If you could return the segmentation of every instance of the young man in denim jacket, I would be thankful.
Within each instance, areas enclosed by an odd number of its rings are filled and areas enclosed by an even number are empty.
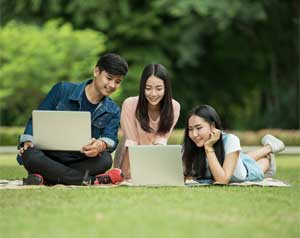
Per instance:
[[[104,172],[111,168],[112,162],[112,158],[110,152],[114,150],[118,142],[117,136],[120,118],[120,109],[108,96],[119,88],[124,76],[127,74],[128,68],[127,62],[117,54],[108,53],[102,56],[98,61],[94,70],[94,79],[90,79],[80,83],[61,82],[56,84],[50,91],[37,109],[42,110],[75,111],[91,111],[92,140],[82,148],[82,152],[56,151],[43,151],[34,147],[34,140],[32,130],[32,119],[30,118],[25,129],[24,134],[20,136],[19,154],[17,158],[18,162],[23,165],[28,172],[28,177],[23,180],[24,184],[34,185],[49,184],[58,184],[58,183],[70,185],[116,183],[123,180],[122,174],[120,170],[113,169],[105,173]]]

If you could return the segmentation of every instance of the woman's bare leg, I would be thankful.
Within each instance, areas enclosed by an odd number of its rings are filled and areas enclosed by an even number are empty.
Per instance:
[[[256,161],[262,169],[265,174],[269,169],[270,167],[270,159],[266,157],[264,158],[260,158],[260,159]]]
[[[266,145],[257,150],[248,152],[247,155],[248,155],[252,158],[257,161],[267,157],[272,151],[272,149],[270,145]]]

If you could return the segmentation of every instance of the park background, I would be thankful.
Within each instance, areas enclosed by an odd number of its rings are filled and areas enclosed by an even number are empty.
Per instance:
[[[139,79],[144,65],[151,63],[163,63],[167,68],[171,76],[174,96],[181,104],[181,116],[176,128],[183,128],[186,114],[196,105],[209,104],[216,108],[224,122],[224,128],[229,129],[254,130],[266,128],[299,129],[299,0],[282,1],[274,0],[223,0],[219,1],[201,0],[186,0],[182,1],[170,0],[139,1],[133,0],[89,0],[85,1],[77,0],[70,1],[60,0],[1,0],[1,19],[0,42],[1,59],[0,72],[0,101],[2,126],[24,126],[33,109],[37,107],[44,96],[56,82],[63,81],[79,82],[91,77],[94,66],[99,56],[106,52],[117,52],[129,62],[129,72],[120,89],[112,96],[120,105],[126,97],[138,94]]]
[[[139,79],[144,66],[150,63],[163,63],[169,71],[172,81],[173,95],[181,104],[181,115],[169,143],[182,143],[182,130],[187,113],[196,105],[209,104],[216,108],[224,122],[225,129],[235,132],[241,139],[242,145],[259,145],[262,135],[270,132],[282,139],[289,146],[296,146],[296,155],[278,155],[278,177],[292,184],[293,188],[245,188],[219,187],[195,189],[185,188],[169,188],[151,189],[147,188],[103,190],[93,188],[73,190],[65,190],[57,188],[40,188],[32,190],[1,191],[0,233],[7,237],[83,237],[87,236],[166,237],[206,236],[211,237],[300,237],[299,173],[300,167],[299,153],[300,137],[299,124],[299,0],[71,0],[0,0],[0,145],[16,145],[28,118],[54,84],[60,81],[79,82],[91,77],[97,59],[106,52],[114,52],[123,56],[129,63],[129,72],[121,87],[112,97],[120,106],[126,97],[138,94]],[[0,155],[0,179],[20,179],[26,176],[24,169],[15,162],[15,153]]]

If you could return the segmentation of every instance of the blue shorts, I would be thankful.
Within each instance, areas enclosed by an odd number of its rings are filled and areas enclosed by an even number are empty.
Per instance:
[[[247,174],[246,181],[260,181],[264,179],[264,173],[262,169],[256,161],[246,154],[242,153],[240,153],[240,158],[241,158],[243,163],[247,170]]]

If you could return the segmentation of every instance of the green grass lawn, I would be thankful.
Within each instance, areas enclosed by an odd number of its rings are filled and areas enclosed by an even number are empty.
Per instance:
[[[1,237],[13,238],[72,237],[120,237],[124,238],[135,237],[192,237],[220,237],[224,238],[243,237],[263,238],[272,237],[296,238],[300,236],[300,158],[295,156],[281,156],[277,158],[278,171],[277,178],[284,180],[292,184],[292,188],[250,187],[218,187],[220,186],[173,188],[169,187],[159,188],[143,188],[121,187],[99,189],[92,187],[86,187],[74,189],[54,187],[22,190],[0,190],[0,231]],[[12,155],[0,155],[0,178],[11,179],[25,177],[25,171],[22,167],[17,165]]]

